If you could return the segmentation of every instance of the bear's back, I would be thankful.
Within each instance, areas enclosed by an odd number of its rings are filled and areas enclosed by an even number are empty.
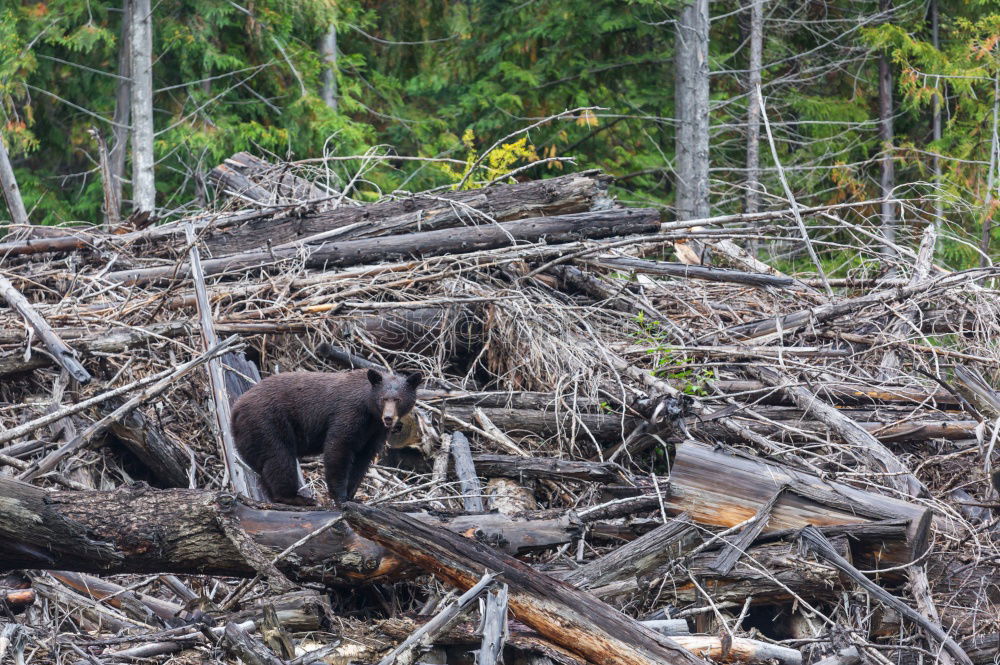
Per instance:
[[[286,372],[267,377],[241,396],[234,405],[232,414],[234,427],[255,423],[264,424],[286,424],[292,427],[298,436],[311,437],[324,431],[331,417],[336,418],[354,417],[358,410],[364,410],[371,393],[371,385],[363,369],[338,372]]]

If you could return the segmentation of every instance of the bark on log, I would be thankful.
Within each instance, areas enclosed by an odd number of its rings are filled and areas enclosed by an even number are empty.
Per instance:
[[[140,484],[109,491],[47,491],[7,478],[0,478],[0,556],[7,567],[77,571],[97,574],[146,573],[204,574],[243,577],[253,576],[258,572],[226,534],[222,522],[226,520],[244,530],[263,551],[277,554],[315,530],[340,517],[338,512],[265,510],[252,507],[224,493],[195,490],[155,490]],[[307,542],[277,564],[280,571],[297,580],[349,585],[383,578],[400,579],[416,572],[407,562],[358,535],[341,522]],[[515,521],[503,515],[490,514],[441,518],[422,514],[419,518],[514,553],[570,542],[579,535],[579,526],[568,517]]]
[[[567,243],[585,238],[595,238],[655,232],[659,230],[659,212],[653,209],[614,209],[531,219],[455,229],[416,232],[402,235],[324,243],[310,252],[304,262],[305,267],[324,270],[367,263],[465,253],[510,246],[522,242],[546,241],[551,244]],[[283,260],[299,260],[303,251],[298,246],[285,249],[256,251],[203,261],[205,275],[233,274],[238,275]],[[106,280],[124,284],[141,284],[161,279],[182,279],[191,276],[190,266],[186,264],[179,268],[174,265],[152,268],[126,270],[105,274]]]
[[[705,445],[689,442],[678,447],[671,476],[669,504],[677,510],[689,512],[695,522],[725,527],[732,527],[750,518],[783,487],[787,489],[774,507],[764,532],[808,526],[853,524],[891,519],[906,519],[910,525],[907,541],[902,546],[895,544],[876,554],[882,560],[906,564],[925,551],[927,545],[931,513],[928,509],[886,496],[870,493],[839,483],[825,482],[814,476],[788,467],[737,454],[727,454]]]
[[[278,245],[361,222],[367,225],[341,238],[415,230],[431,230],[486,223],[491,220],[502,222],[532,217],[568,214],[589,210],[603,196],[609,179],[592,171],[545,180],[435,195],[417,194],[407,198],[359,207],[343,207],[299,217],[282,218],[274,214],[257,217],[240,226],[222,231],[213,231],[204,237],[209,250],[216,255],[244,252],[267,244]]]
[[[164,487],[188,488],[188,468],[191,463],[190,457],[180,447],[170,440],[160,428],[150,421],[142,411],[135,409],[121,418],[110,423],[109,432],[136,457]],[[104,403],[100,409],[102,418],[124,405],[125,399],[115,398]]]
[[[213,231],[202,236],[208,250],[216,256],[253,250],[271,242],[272,246],[357,224],[365,225],[339,238],[358,237],[364,234],[447,228],[495,221],[502,222],[535,216],[567,214],[588,211],[604,196],[609,179],[593,170],[546,180],[432,195],[422,195],[360,207],[342,207],[335,210],[302,216],[289,216],[284,210],[244,211],[221,218],[217,215],[206,215],[204,221],[196,225],[199,231],[207,224],[213,225]],[[0,243],[0,255],[11,256],[53,252],[60,253],[96,249],[110,242],[140,243],[137,252],[145,256],[172,256],[183,247],[183,228],[176,224],[165,224],[151,229],[115,236],[97,233],[65,232],[59,236]]]
[[[579,590],[535,571],[528,566],[477,542],[459,537],[448,531],[432,528],[406,516],[354,503],[347,503],[343,515],[357,531],[378,541],[401,556],[459,588],[470,589],[487,570],[499,572],[509,589],[509,607],[516,618],[557,644],[591,661],[616,665],[671,663],[695,665],[701,661],[671,641]]]
[[[469,441],[463,433],[457,431],[451,434],[451,443],[450,450],[453,461],[453,467],[461,487],[463,505],[467,512],[484,512],[483,493],[472,457]]]
[[[513,408],[482,408],[484,412],[491,422],[512,438],[527,434],[543,437],[551,437],[571,430],[573,418],[578,418],[581,424],[601,443],[620,442],[639,422],[638,418],[609,414],[595,414],[579,413],[574,415],[568,412],[558,413],[551,411],[530,410]],[[446,413],[467,422],[471,422],[477,407],[461,405],[448,406]]]

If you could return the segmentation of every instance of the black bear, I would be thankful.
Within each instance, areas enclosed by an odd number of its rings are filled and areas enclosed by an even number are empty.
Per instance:
[[[293,372],[277,374],[264,379],[236,400],[232,414],[232,431],[239,454],[260,476],[265,489],[273,501],[289,504],[305,505],[310,502],[297,494],[299,486],[295,462],[296,458],[323,453],[326,481],[330,497],[337,506],[353,498],[368,468],[385,443],[388,434],[400,419],[413,408],[422,375],[418,372],[403,376],[370,369],[335,372]]]

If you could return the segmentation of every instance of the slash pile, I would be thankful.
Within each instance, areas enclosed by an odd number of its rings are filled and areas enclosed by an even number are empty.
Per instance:
[[[730,661],[801,663],[994,663],[1000,656],[1000,476],[993,471],[1000,425],[1000,306],[993,268],[953,272],[936,263],[934,249],[949,242],[946,228],[913,222],[913,234],[886,252],[870,219],[873,201],[808,209],[810,242],[841,277],[789,275],[774,268],[806,253],[800,229],[789,210],[663,224],[655,209],[622,206],[607,195],[609,178],[595,172],[468,190],[395,194],[367,205],[321,183],[307,165],[272,165],[241,152],[209,174],[226,205],[146,228],[14,229],[0,245],[0,413],[0,547],[6,603],[0,653],[35,662],[250,662],[599,663]],[[353,366],[421,369],[428,378],[415,408],[344,513],[266,505],[234,459],[226,435],[227,405],[260,376],[293,369],[334,370]],[[308,493],[327,500],[319,461],[302,463]],[[909,220],[921,219],[922,201],[899,201]]]

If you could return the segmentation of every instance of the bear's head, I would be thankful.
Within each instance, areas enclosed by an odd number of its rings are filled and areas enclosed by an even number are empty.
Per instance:
[[[394,428],[400,419],[412,410],[416,399],[416,390],[423,378],[421,372],[414,372],[404,376],[393,374],[387,376],[375,369],[369,369],[367,375],[372,387],[371,399],[369,406],[372,413],[381,420],[382,424],[390,431]]]

